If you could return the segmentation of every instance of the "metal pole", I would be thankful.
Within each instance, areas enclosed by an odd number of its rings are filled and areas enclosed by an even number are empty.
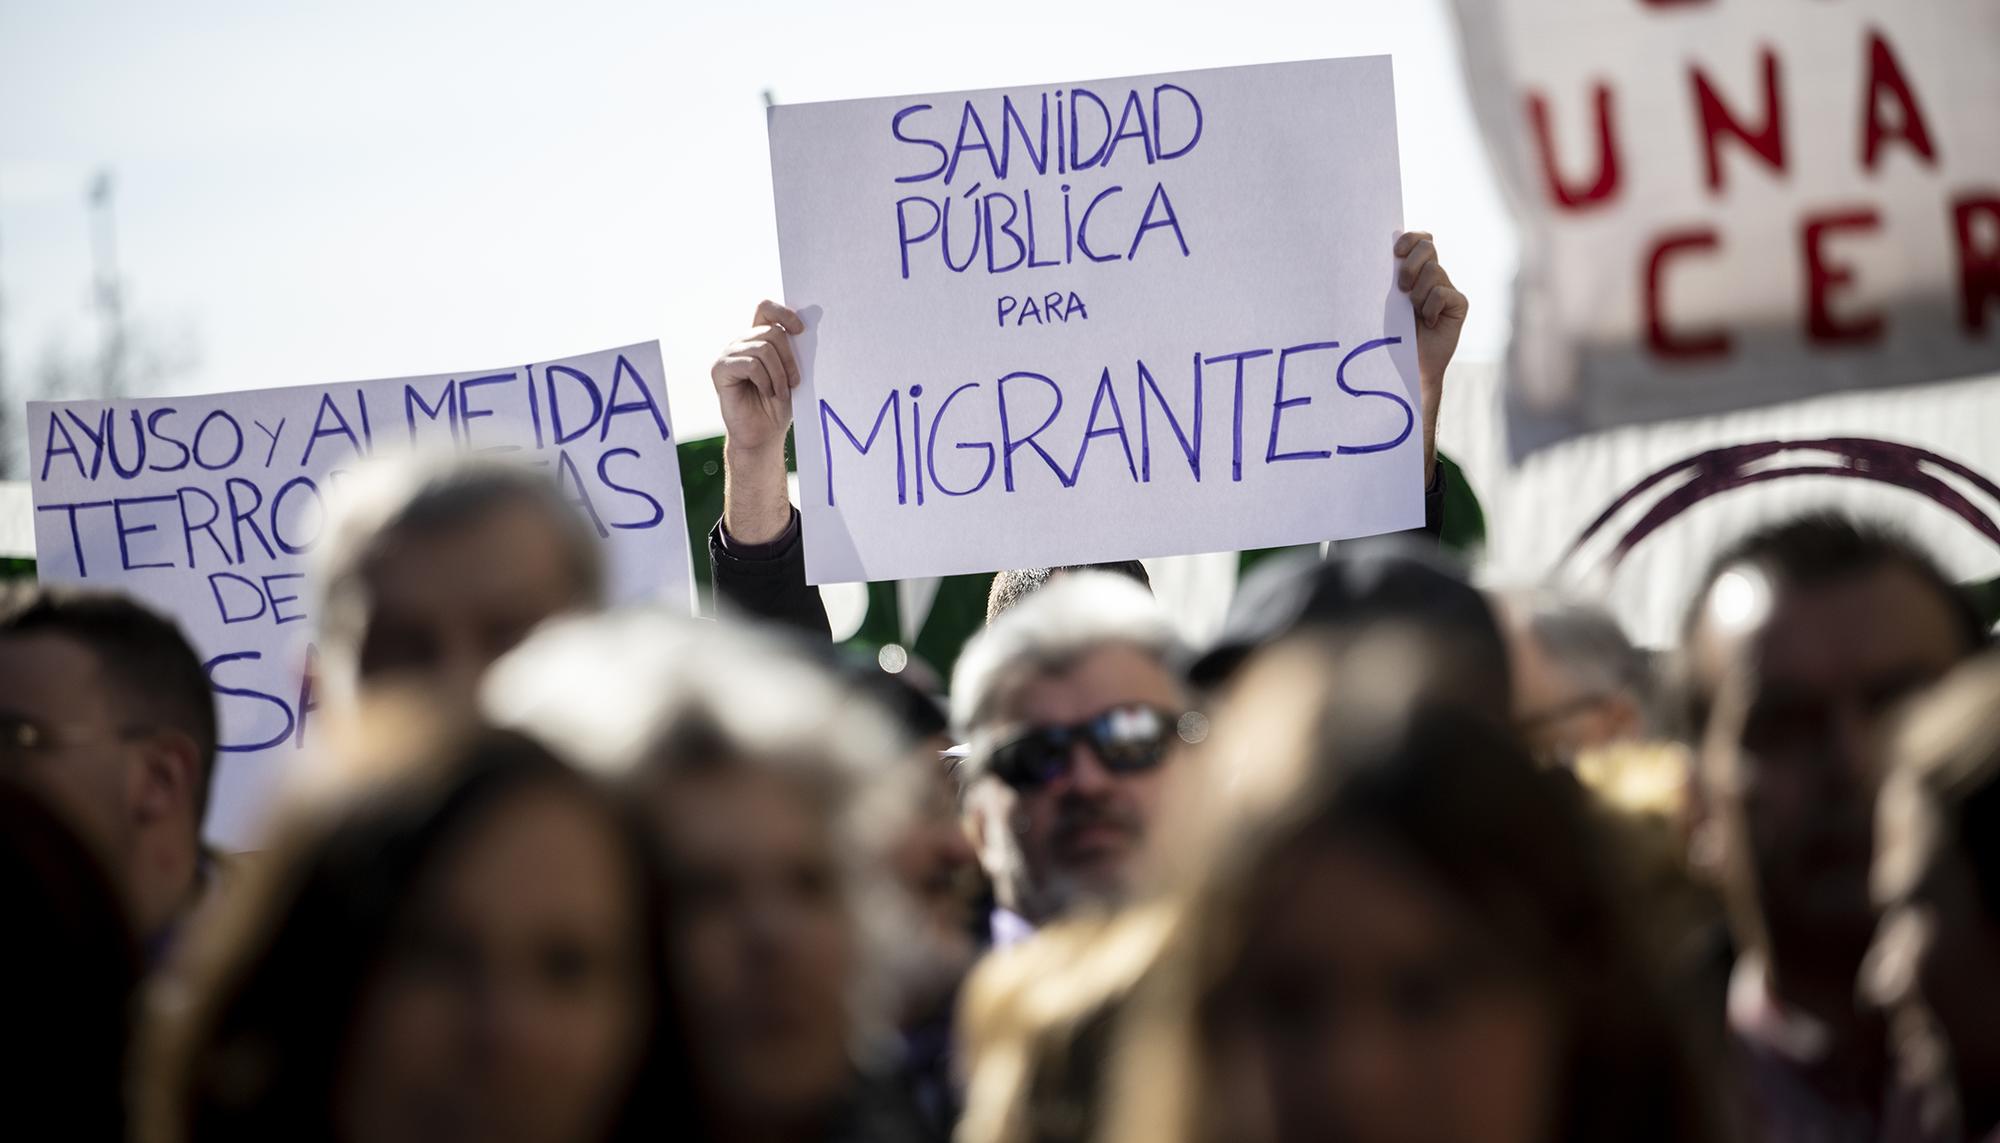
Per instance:
[[[6,309],[4,267],[4,260],[0,258],[0,402],[4,402],[8,395],[6,340]],[[0,243],[0,255],[4,255],[4,243]]]
[[[99,397],[125,396],[127,341],[123,302],[123,287],[117,268],[113,178],[109,169],[98,171],[89,187],[88,200],[92,215],[92,237],[95,305],[100,319]]]
[[[12,476],[14,450],[12,409],[15,397],[9,385],[6,343],[6,302],[4,290],[4,260],[0,260],[0,478]],[[0,253],[4,253],[4,245],[0,245]]]

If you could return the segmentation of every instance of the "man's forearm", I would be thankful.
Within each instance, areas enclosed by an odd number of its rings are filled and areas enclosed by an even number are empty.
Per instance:
[[[722,525],[728,538],[746,544],[763,544],[776,540],[790,524],[791,514],[782,436],[777,443],[766,448],[744,449],[725,442],[724,469],[725,486]]]
[[[1423,471],[1424,488],[1434,487],[1436,468],[1436,434],[1443,387],[1442,375],[1436,378],[1423,378],[1420,383],[1423,395],[1422,423]]]

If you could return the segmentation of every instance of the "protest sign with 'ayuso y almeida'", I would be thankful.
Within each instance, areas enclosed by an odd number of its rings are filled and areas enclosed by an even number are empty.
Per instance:
[[[30,403],[29,416],[39,573],[44,580],[123,590],[174,616],[202,655],[219,701],[222,761],[208,827],[220,840],[244,841],[286,763],[307,746],[316,705],[305,666],[313,624],[306,578],[309,556],[326,526],[328,496],[365,458],[419,449],[504,454],[543,469],[605,543],[613,599],[657,599],[689,607],[691,578],[675,444],[657,342],[546,362],[444,375],[182,397]]]

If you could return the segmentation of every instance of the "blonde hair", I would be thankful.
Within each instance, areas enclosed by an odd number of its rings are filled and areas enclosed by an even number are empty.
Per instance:
[[[1153,968],[1174,932],[1174,913],[1162,904],[1113,915],[1078,918],[1045,928],[1030,941],[990,954],[968,979],[959,1008],[960,1053],[968,1074],[965,1105],[954,1143],[1058,1143],[1096,1138],[1104,1091],[1111,1081],[1109,1056],[1115,1025],[1139,983]]]
[[[2000,652],[1990,651],[1958,667],[1903,713],[1894,737],[1891,766],[1881,796],[1880,812],[1884,817],[1920,814],[1933,835],[1931,844],[1964,851],[1984,908],[2000,919],[2000,838],[1990,826],[2000,782]],[[1908,865],[1920,851],[1912,847],[1889,847],[1879,855],[1874,873],[1878,891],[1909,883],[1921,871]]]

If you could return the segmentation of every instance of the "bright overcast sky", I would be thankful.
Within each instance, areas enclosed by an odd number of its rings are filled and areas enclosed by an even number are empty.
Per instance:
[[[1227,3],[1080,3],[998,11],[937,3],[562,3],[190,0],[174,3],[0,0],[0,343],[14,388],[55,345],[80,355],[94,344],[86,184],[99,167],[116,174],[119,257],[133,315],[156,343],[191,349],[196,364],[167,387],[192,392],[478,369],[655,338],[663,343],[674,415],[685,437],[720,429],[706,364],[764,296],[781,296],[761,93],[802,101],[1060,81],[1302,58],[1389,53],[1394,57],[1407,222],[1436,231],[1445,264],[1474,302],[1462,354],[1492,360],[1503,352],[1515,239],[1472,122],[1446,0],[1231,0]]]

